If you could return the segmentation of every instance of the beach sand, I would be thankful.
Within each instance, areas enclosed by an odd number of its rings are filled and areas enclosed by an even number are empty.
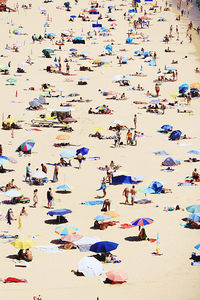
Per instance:
[[[13,221],[11,226],[1,220],[1,233],[7,231],[11,234],[17,234],[21,237],[35,236],[36,245],[49,245],[51,241],[60,238],[54,231],[55,225],[46,224],[45,220],[53,219],[48,214],[46,192],[51,186],[55,199],[54,208],[71,208],[72,214],[67,215],[68,224],[79,229],[78,233],[84,236],[97,237],[104,241],[112,241],[120,244],[113,253],[123,262],[119,264],[103,264],[104,271],[120,270],[129,274],[127,283],[120,285],[105,285],[101,279],[106,277],[104,273],[101,277],[77,277],[70,271],[77,268],[78,261],[85,256],[91,256],[92,252],[81,252],[77,250],[66,250],[60,253],[47,253],[32,247],[33,259],[29,268],[16,268],[14,262],[6,256],[16,254],[17,250],[10,244],[1,242],[0,269],[0,278],[15,277],[28,279],[28,284],[0,284],[0,300],[21,299],[32,299],[34,295],[41,295],[42,299],[97,299],[101,300],[116,299],[157,299],[196,300],[200,299],[199,277],[200,271],[199,267],[191,266],[190,256],[199,241],[199,231],[187,229],[180,225],[188,215],[186,207],[193,204],[200,204],[199,186],[187,187],[178,187],[176,182],[182,182],[199,164],[191,164],[182,162],[190,156],[187,152],[193,149],[199,150],[199,119],[200,107],[198,98],[192,99],[190,106],[182,108],[195,111],[192,115],[177,113],[177,109],[167,109],[164,115],[149,114],[132,101],[151,101],[145,94],[148,90],[155,95],[154,81],[159,68],[164,71],[165,66],[172,66],[172,58],[180,63],[173,66],[178,70],[178,81],[162,83],[160,99],[174,100],[169,95],[178,93],[178,87],[184,83],[200,82],[200,74],[194,72],[195,67],[200,67],[199,58],[199,37],[194,31],[192,44],[186,37],[188,22],[186,18],[179,22],[175,21],[178,11],[174,9],[150,14],[150,28],[136,30],[148,36],[148,43],[135,38],[133,45],[125,44],[127,30],[131,28],[122,15],[131,7],[129,1],[105,1],[105,8],[101,10],[104,17],[108,6],[113,4],[122,9],[113,11],[117,25],[108,37],[95,37],[90,40],[86,39],[86,45],[75,45],[66,42],[61,51],[48,40],[33,44],[31,38],[32,34],[44,34],[44,27],[47,17],[40,13],[40,7],[45,7],[50,18],[48,32],[54,32],[59,37],[61,31],[73,28],[76,37],[91,30],[91,22],[83,22],[77,17],[74,22],[68,22],[69,16],[73,14],[77,15],[81,8],[87,7],[88,3],[80,2],[77,6],[73,3],[71,12],[55,8],[64,5],[62,1],[45,4],[41,1],[31,2],[33,8],[24,10],[20,2],[19,12],[0,14],[1,37],[0,54],[5,54],[0,59],[0,65],[6,65],[11,60],[10,75],[0,75],[1,101],[1,111],[5,119],[9,113],[14,118],[24,120],[23,129],[14,131],[14,138],[11,137],[11,131],[0,130],[3,155],[14,157],[18,164],[9,164],[7,168],[15,170],[1,175],[2,187],[13,178],[25,196],[30,197],[32,206],[33,190],[38,187],[39,202],[37,208],[32,208],[26,203],[27,217],[22,217],[22,229],[18,230],[18,222]],[[29,101],[40,94],[41,84],[46,82],[64,91],[64,95],[77,91],[84,98],[92,99],[91,103],[74,103],[72,115],[78,122],[71,125],[74,130],[70,134],[70,143],[91,149],[88,156],[99,156],[101,160],[87,160],[83,162],[81,170],[77,169],[78,161],[72,159],[72,167],[59,168],[59,183],[52,183],[54,166],[47,166],[49,182],[40,187],[30,186],[24,181],[26,165],[30,162],[32,171],[39,167],[41,163],[54,163],[59,161],[62,148],[53,148],[59,129],[43,128],[39,131],[25,131],[30,128],[30,120],[41,114],[49,114],[46,108],[57,107],[68,98],[52,98],[46,99],[50,104],[42,111],[27,111]],[[136,190],[146,187],[154,180],[163,182],[165,187],[172,189],[173,193],[157,195],[147,195],[148,199],[152,200],[152,204],[128,206],[124,204],[123,192],[125,185],[109,186],[107,190],[107,197],[112,201],[111,208],[120,214],[119,220],[121,224],[130,222],[141,217],[153,218],[154,222],[145,228],[149,239],[160,235],[160,257],[152,255],[156,248],[156,243],[131,241],[130,237],[138,235],[138,228],[124,229],[114,226],[102,231],[91,229],[94,217],[100,214],[101,205],[92,207],[81,205],[82,201],[93,200],[102,195],[102,191],[96,191],[100,186],[100,182],[106,173],[97,168],[109,164],[111,160],[121,166],[120,170],[131,176],[144,176],[144,181],[136,186]],[[79,52],[87,50],[91,59],[98,59],[110,39],[114,39],[113,52],[117,54],[109,57],[112,61],[111,67],[94,68],[94,72],[79,72],[78,59],[74,58],[70,65],[70,73],[77,75],[69,78],[74,82],[67,82],[68,77],[43,71],[49,63],[53,64],[54,57],[61,57],[63,71],[65,71],[64,58],[69,57],[69,49],[76,47]],[[137,113],[137,130],[144,133],[145,137],[139,138],[137,147],[126,146],[126,135],[127,131],[122,131],[122,140],[125,145],[118,148],[113,148],[113,140],[104,140],[88,137],[89,133],[94,133],[93,126],[103,126],[102,134],[106,136],[114,135],[112,131],[108,130],[113,120],[122,120],[128,128],[133,128],[133,115]],[[192,139],[179,142],[169,142],[167,136],[157,132],[163,124],[172,124],[174,129],[179,129]],[[167,157],[154,155],[152,151],[165,150],[174,158],[181,160],[181,164],[171,173],[161,171],[161,163]],[[157,67],[151,67],[139,57],[132,54],[143,47],[147,51],[157,51]],[[130,87],[140,84],[146,91],[131,91],[114,82],[114,76],[118,74],[129,76],[131,81]],[[34,139],[35,143],[31,156],[19,157],[15,151],[22,142],[29,138]],[[123,101],[106,100],[98,90],[125,92],[128,99]],[[180,42],[173,38],[168,45],[162,42],[164,35],[169,33],[170,24],[179,26]],[[88,115],[88,109],[107,104],[115,112],[111,115]],[[26,73],[18,77],[14,75],[18,64],[24,62],[30,54],[34,65],[26,67]],[[66,195],[55,193],[55,188],[63,183],[70,186],[72,193]],[[57,49],[51,59],[44,58],[41,51],[45,48]],[[21,44],[18,53],[4,48],[6,44],[11,45],[16,42]],[[26,35],[17,36],[8,32],[21,25]],[[133,57],[126,65],[119,66],[117,56]],[[80,76],[88,76],[90,79],[87,86],[76,85]],[[164,212],[163,206],[173,206],[178,204],[183,210]],[[128,75],[139,71],[141,64],[147,77],[137,77]],[[18,217],[23,204],[12,205],[14,216]],[[5,85],[7,78],[15,78],[17,81],[14,86]],[[11,206],[1,204],[0,210],[4,215]],[[144,194],[137,192],[136,199],[145,199]],[[168,46],[176,52],[170,54],[164,51]],[[143,7],[148,12],[151,4],[144,2]],[[164,16],[167,22],[156,22],[160,16]],[[108,27],[110,22],[103,19],[102,24]],[[14,1],[8,0],[8,6],[14,7]],[[35,91],[23,90],[35,86]],[[124,47],[128,52],[117,52]],[[1,202],[6,197],[1,193]],[[164,1],[158,1],[159,5],[164,5]],[[90,20],[96,20],[95,14]],[[122,2],[127,6],[119,6]]]

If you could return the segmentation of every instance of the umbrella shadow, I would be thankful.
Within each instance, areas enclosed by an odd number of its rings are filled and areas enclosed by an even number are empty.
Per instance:
[[[68,220],[63,218],[64,219],[62,219],[58,221],[57,219],[53,219],[52,221],[52,219],[46,220],[45,221],[46,224],[53,225],[63,224],[68,222]]]
[[[130,237],[126,237],[125,240],[128,241],[132,242],[136,242],[140,241],[138,238],[138,236],[128,236]]]
[[[6,256],[6,258],[13,259],[18,259],[18,255],[14,254],[15,255],[10,255]]]
[[[60,244],[64,244],[66,243],[60,240],[62,239],[54,239],[56,240],[52,240],[49,242],[56,245]]]
[[[120,202],[120,204],[125,205],[131,205],[132,207],[132,204],[130,203]]]

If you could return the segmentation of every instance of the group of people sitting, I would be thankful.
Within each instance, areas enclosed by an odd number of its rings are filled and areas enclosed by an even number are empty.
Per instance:
[[[104,105],[102,105],[99,109],[98,107],[98,111],[93,111],[91,107],[88,111],[88,114],[111,114],[112,112],[108,106]]]
[[[23,249],[20,249],[18,253],[17,259],[20,260],[24,260],[28,262],[32,261],[33,258],[32,253],[30,250],[31,249],[27,249],[26,248],[25,253]]]

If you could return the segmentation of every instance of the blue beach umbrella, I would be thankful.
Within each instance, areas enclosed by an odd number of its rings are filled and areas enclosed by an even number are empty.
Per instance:
[[[71,213],[73,212],[69,209],[56,209],[58,210],[53,210],[48,212],[47,214],[51,216],[57,215],[55,216],[61,216],[65,215],[69,213]]]
[[[107,253],[116,249],[117,248],[119,244],[113,242],[105,241],[100,241],[102,242],[98,242],[94,244],[90,247],[90,251],[97,253]]]
[[[2,166],[8,163],[9,161],[8,162],[8,157],[4,156],[0,156],[0,165],[2,165]]]
[[[195,222],[200,222],[200,213],[193,213],[189,215],[188,218],[189,219]]]
[[[112,49],[112,45],[107,45],[106,48],[106,50],[111,52],[113,48]]]
[[[194,247],[194,248],[198,250],[200,250],[200,244],[199,244]]]
[[[166,130],[172,130],[173,128],[174,127],[168,124],[164,125],[161,127],[161,129]]]
[[[75,15],[71,15],[70,18],[76,18],[76,16]]]
[[[200,205],[193,205],[186,207],[186,210],[191,213],[196,213],[194,214],[198,213],[196,214],[200,213]]]
[[[57,191],[71,191],[70,187],[67,185],[61,185],[57,187],[56,190]]]
[[[76,155],[79,155],[77,154],[82,153],[82,155],[84,155],[88,154],[89,150],[88,148],[83,147],[81,148],[76,151]]]
[[[183,84],[179,86],[179,92],[180,94],[184,94],[188,89],[189,91],[189,87],[190,88],[188,84]]]
[[[192,154],[199,155],[200,155],[200,151],[195,150],[191,150],[186,153]]]
[[[77,49],[71,48],[70,51],[73,52],[77,52]]]

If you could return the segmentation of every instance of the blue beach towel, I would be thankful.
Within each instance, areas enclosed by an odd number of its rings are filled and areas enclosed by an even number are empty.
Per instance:
[[[160,156],[165,155],[169,155],[165,150],[162,150],[158,151],[154,151],[153,153],[156,155]]]
[[[100,205],[103,205],[104,201],[105,200],[95,200],[91,201],[85,201],[80,203],[88,206]]]

